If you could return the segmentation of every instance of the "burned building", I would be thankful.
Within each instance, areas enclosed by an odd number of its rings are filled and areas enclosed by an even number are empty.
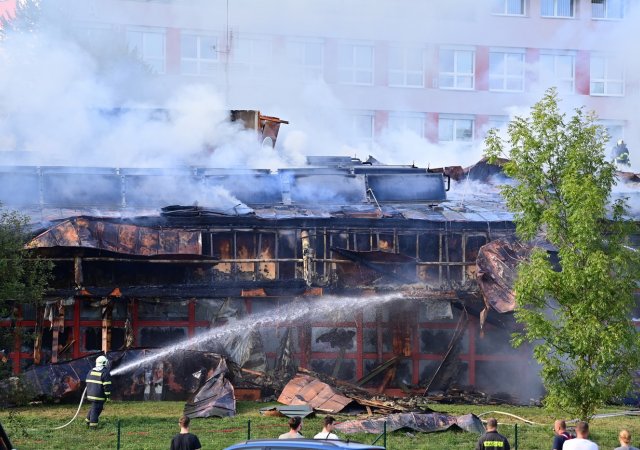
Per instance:
[[[15,326],[37,332],[35,346],[18,342],[10,358],[15,373],[29,366],[80,357],[89,353],[133,347],[159,347],[194,336],[243,316],[258,315],[299,298],[313,299],[328,295],[361,296],[399,292],[405,297],[391,304],[373,305],[346,315],[321,314],[303,323],[283,323],[260,329],[248,349],[231,343],[227,350],[234,361],[250,369],[265,370],[276,368],[287,339],[292,363],[350,381],[362,380],[379,390],[437,389],[457,385],[489,390],[509,390],[499,382],[512,377],[535,380],[528,353],[509,348],[510,317],[490,310],[486,330],[481,330],[480,318],[485,307],[476,279],[476,262],[481,246],[514,233],[511,217],[494,198],[470,198],[463,203],[447,199],[448,176],[409,166],[386,166],[345,158],[314,158],[310,167],[275,171],[223,170],[199,168],[160,170],[46,167],[0,167],[4,203],[30,212],[43,226],[26,246],[31,252],[55,262],[55,276],[46,306],[39,310],[20,305]],[[223,189],[233,201],[218,205],[182,206],[191,199],[189,192]],[[388,370],[371,372],[382,365]],[[495,380],[498,372],[506,379]]]

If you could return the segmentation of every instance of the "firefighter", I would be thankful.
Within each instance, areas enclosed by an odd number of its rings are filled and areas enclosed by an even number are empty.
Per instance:
[[[107,367],[108,359],[102,355],[96,359],[95,366],[89,373],[86,378],[87,392],[87,400],[92,403],[91,407],[85,420],[89,428],[94,428],[98,426],[99,417],[103,409],[105,402],[110,400],[111,390],[111,382],[109,370]]]
[[[617,141],[617,142],[612,151],[613,160],[617,165],[630,166],[629,155],[629,151],[627,146],[625,142],[621,139]]]

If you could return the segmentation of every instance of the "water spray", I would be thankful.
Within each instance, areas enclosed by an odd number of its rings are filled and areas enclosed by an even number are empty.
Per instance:
[[[112,371],[110,375],[115,376],[129,371],[139,366],[144,365],[180,350],[184,350],[225,336],[279,323],[286,322],[295,322],[310,316],[350,309],[355,309],[389,302],[405,297],[401,292],[386,295],[362,297],[346,297],[328,296],[316,301],[300,302],[295,302],[275,308],[261,317],[251,315],[220,327],[214,328],[203,334],[182,341],[166,348],[156,353],[124,365]]]

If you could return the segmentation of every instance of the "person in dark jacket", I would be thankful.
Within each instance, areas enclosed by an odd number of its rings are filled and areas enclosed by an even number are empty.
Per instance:
[[[555,434],[552,447],[552,450],[562,450],[565,441],[574,438],[566,429],[566,422],[563,420],[556,420],[554,424],[554,430]]]
[[[510,446],[508,440],[502,435],[497,432],[497,421],[494,417],[487,420],[486,431],[481,437],[476,445],[475,450],[510,450]]]
[[[101,355],[96,359],[95,366],[88,374],[86,380],[87,400],[91,402],[92,404],[85,420],[89,428],[94,428],[98,426],[99,417],[104,407],[104,403],[110,399],[111,391],[111,382],[110,373],[107,367],[108,361],[106,357]]]
[[[174,436],[171,442],[170,450],[201,450],[201,444],[197,436],[189,432],[190,418],[186,416],[182,416],[179,420],[180,429],[180,433]]]

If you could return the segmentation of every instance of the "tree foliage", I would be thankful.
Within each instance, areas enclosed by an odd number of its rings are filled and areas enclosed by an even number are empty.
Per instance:
[[[16,2],[15,17],[9,17],[0,15],[0,41],[12,33],[32,33],[36,28],[40,18],[41,10],[40,0],[19,0]]]
[[[631,320],[639,257],[629,245],[630,235],[636,231],[633,223],[625,218],[624,200],[611,200],[612,189],[616,182],[615,166],[604,158],[608,137],[604,128],[596,124],[594,115],[578,108],[570,118],[560,111],[556,91],[551,88],[532,109],[529,117],[517,117],[508,126],[508,137],[502,139],[494,129],[486,138],[487,156],[494,161],[499,157],[508,158],[503,171],[515,181],[501,188],[509,210],[514,212],[517,234],[526,241],[542,237],[558,249],[559,268],[553,264],[548,253],[541,249],[534,250],[529,260],[520,265],[515,286],[517,307],[515,313],[516,319],[524,325],[523,332],[514,334],[514,346],[529,342],[535,344],[534,356],[541,365],[541,374],[546,390],[545,405],[564,410],[585,420],[592,417],[597,407],[628,392],[631,386],[631,371],[639,367],[639,339]]]
[[[0,206],[0,318],[13,318],[14,306],[21,304],[40,304],[45,293],[51,276],[52,264],[45,260],[31,257],[24,251],[24,245],[30,237],[28,222],[28,217],[14,211],[5,210]],[[12,350],[13,335],[14,329],[3,327],[0,330],[0,351],[4,350],[5,355]],[[0,363],[0,376],[3,371],[3,365]]]

